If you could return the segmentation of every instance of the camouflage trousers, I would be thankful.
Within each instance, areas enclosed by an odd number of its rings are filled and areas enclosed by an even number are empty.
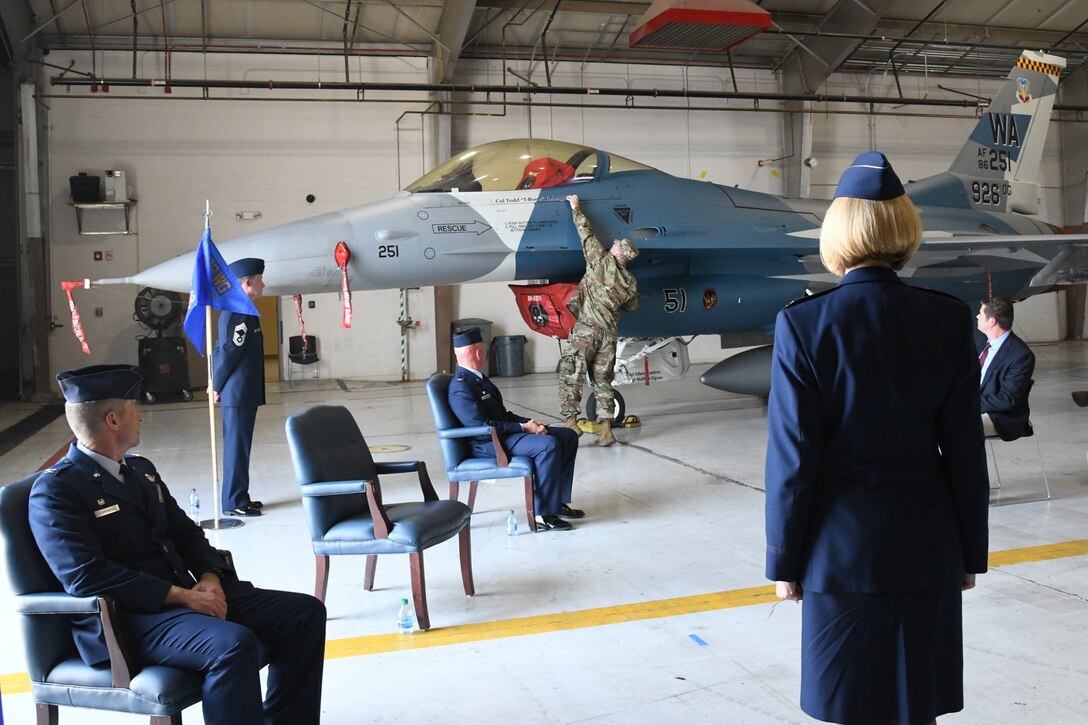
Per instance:
[[[568,337],[566,351],[558,363],[560,415],[564,419],[579,417],[583,386],[587,372],[591,370],[593,391],[596,398],[598,420],[611,419],[614,415],[615,399],[612,383],[614,372],[617,342],[614,330],[598,328],[578,321]]]

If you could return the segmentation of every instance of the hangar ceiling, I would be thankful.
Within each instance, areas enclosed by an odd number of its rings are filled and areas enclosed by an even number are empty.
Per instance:
[[[520,78],[546,86],[553,61],[657,64],[751,68],[779,71],[791,92],[812,93],[835,71],[866,73],[876,70],[946,76],[1004,76],[1024,47],[1049,51],[1068,58],[1067,72],[1076,72],[1088,65],[1088,6],[1081,0],[921,0],[914,2],[872,0],[740,0],[770,14],[770,27],[727,51],[669,50],[629,46],[629,37],[643,22],[651,3],[628,0],[326,0],[6,0],[19,8],[26,29],[8,28],[20,54],[41,61],[41,51],[78,49],[214,53],[231,52],[342,55],[402,55],[434,58],[433,82],[451,82],[458,58],[517,60]],[[736,5],[738,0],[705,0],[697,5]]]

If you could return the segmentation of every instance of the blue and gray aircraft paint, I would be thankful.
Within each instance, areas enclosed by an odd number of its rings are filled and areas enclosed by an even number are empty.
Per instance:
[[[576,281],[585,266],[565,195],[577,192],[599,238],[632,238],[642,251],[632,266],[642,296],[638,312],[622,316],[621,336],[650,338],[769,331],[780,308],[793,299],[836,282],[819,263],[818,235],[827,202],[792,199],[676,177],[599,149],[550,140],[522,139],[489,143],[458,154],[392,198],[283,225],[219,244],[227,261],[252,256],[266,259],[267,295],[339,291],[340,274],[333,256],[338,241],[350,247],[349,278],[354,291],[498,281]],[[948,172],[907,184],[907,193],[920,208],[925,230],[924,244],[903,274],[911,283],[948,292],[972,302],[991,294],[1023,298],[1058,284],[1088,280],[1088,237],[1063,235],[1058,228],[1024,216],[1038,210],[1040,165],[1047,128],[1064,59],[1025,50]],[[194,254],[186,254],[127,278],[100,280],[94,284],[130,283],[183,292],[189,290]]]

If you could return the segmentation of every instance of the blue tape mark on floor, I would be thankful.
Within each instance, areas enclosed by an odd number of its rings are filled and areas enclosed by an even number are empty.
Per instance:
[[[695,634],[688,634],[689,638],[691,639],[700,646],[708,646],[708,643]]]

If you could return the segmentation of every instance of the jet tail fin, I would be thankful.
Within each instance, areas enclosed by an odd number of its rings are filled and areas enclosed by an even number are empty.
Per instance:
[[[1061,71],[1066,67],[1065,58],[1025,49],[1007,77],[1007,81],[986,109],[948,172],[910,185],[907,191],[916,204],[959,207],[995,212],[1037,213],[1039,205],[1039,176],[1043,150]]]

